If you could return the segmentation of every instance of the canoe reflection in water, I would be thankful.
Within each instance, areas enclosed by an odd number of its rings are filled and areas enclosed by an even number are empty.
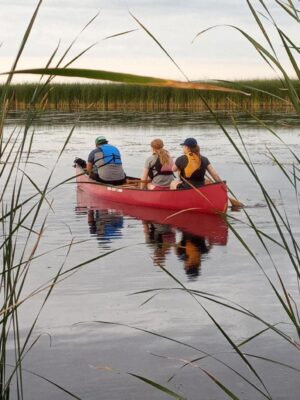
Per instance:
[[[105,248],[109,247],[113,240],[122,237],[122,232],[124,225],[124,216],[130,216],[142,221],[145,237],[145,241],[151,248],[153,252],[153,260],[156,265],[166,265],[166,257],[171,254],[175,254],[179,260],[183,262],[185,271],[190,279],[195,279],[200,273],[201,263],[214,244],[223,246],[227,244],[228,230],[226,223],[220,216],[200,214],[191,212],[175,213],[171,210],[167,210],[138,207],[96,200],[91,198],[78,188],[77,193],[77,201],[76,214],[88,214],[88,222],[91,234],[96,235],[100,246]]]
[[[184,268],[187,275],[192,279],[199,275],[202,258],[204,254],[208,253],[212,246],[205,237],[202,237],[187,233],[182,232],[182,238],[176,247],[176,252],[178,256],[184,263]]]
[[[166,262],[166,256],[171,253],[172,249],[173,249],[179,260],[183,262],[185,271],[189,278],[193,279],[199,275],[203,255],[209,252],[212,246],[208,238],[196,235],[179,230],[182,239],[176,244],[176,230],[169,225],[158,224],[154,223],[143,222],[146,241],[147,244],[153,248],[153,258],[154,264],[165,266]]]
[[[165,265],[166,257],[171,251],[174,246],[176,242],[176,230],[171,227],[171,226],[143,221],[144,230],[145,236],[145,241],[149,246],[153,248],[153,258],[154,264],[159,265]]]
[[[101,243],[106,244],[110,244],[114,240],[122,237],[123,219],[124,221],[123,215],[116,211],[112,211],[105,209],[99,209],[101,210],[93,209],[88,209],[88,222],[91,234],[96,235],[98,239]],[[107,247],[106,245],[102,247]]]

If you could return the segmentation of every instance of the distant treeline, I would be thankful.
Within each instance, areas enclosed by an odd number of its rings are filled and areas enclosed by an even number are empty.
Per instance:
[[[206,108],[199,96],[199,91],[157,87],[148,87],[132,85],[95,83],[67,83],[51,84],[46,89],[41,85],[25,83],[12,85],[9,90],[9,109],[24,110],[30,106],[61,110],[77,110],[81,109],[98,110],[126,110],[149,111],[181,111],[185,110],[198,111]],[[201,91],[201,94],[213,109],[220,110],[229,110],[233,109],[246,110],[291,110],[291,105],[286,95],[287,91],[280,80],[253,80],[251,81],[237,81],[227,85],[251,94],[250,97],[240,93],[230,93],[206,91]],[[294,81],[298,96],[300,96],[300,90],[299,81]],[[3,90],[2,84],[0,90],[1,94]]]

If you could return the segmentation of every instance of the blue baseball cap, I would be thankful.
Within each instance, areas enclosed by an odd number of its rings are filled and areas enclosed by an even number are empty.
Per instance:
[[[179,145],[184,146],[188,146],[186,147],[196,146],[197,144],[197,140],[194,138],[186,138],[184,142]]]

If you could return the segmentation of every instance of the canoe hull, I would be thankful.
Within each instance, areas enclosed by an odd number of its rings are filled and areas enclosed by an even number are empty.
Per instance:
[[[90,196],[79,188],[77,188],[77,201],[76,210],[78,213],[85,212],[87,210],[108,210],[112,213],[120,214],[126,216],[130,216],[148,223],[166,224],[196,236],[208,238],[211,244],[226,245],[228,236],[228,228],[225,219],[218,215],[212,215],[200,213],[196,213],[192,211],[181,212],[177,212],[173,210],[152,208],[148,207],[141,207],[125,204],[115,203],[111,201],[108,201]]]
[[[86,175],[82,175],[82,169],[77,166],[76,169],[78,187],[90,196],[107,201],[112,201],[117,203],[162,209],[176,210],[179,211],[189,209],[199,213],[212,214],[225,213],[227,209],[227,191],[224,183],[216,183],[204,186],[197,189],[187,189],[174,191],[168,190],[157,190],[153,191],[125,188],[118,186],[107,185],[96,182]]]

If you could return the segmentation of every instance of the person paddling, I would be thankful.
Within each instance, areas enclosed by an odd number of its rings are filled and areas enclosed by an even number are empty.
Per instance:
[[[147,187],[150,190],[160,190],[169,189],[171,181],[175,178],[172,169],[174,164],[172,159],[168,151],[164,147],[164,142],[160,139],[155,139],[150,143],[152,155],[146,159],[144,171],[142,178],[141,188],[143,189]],[[147,181],[150,177],[151,183],[150,181],[147,185]]]
[[[200,154],[200,149],[197,142],[196,138],[188,138],[181,144],[183,152],[183,155],[177,158],[173,167],[173,172],[179,172],[179,176],[180,180],[175,180],[171,183],[170,188],[174,190],[179,189],[190,189],[192,186],[199,187],[205,184],[205,173],[208,172],[211,176],[215,182],[223,182],[219,176],[206,157]]]
[[[120,185],[126,183],[126,176],[122,164],[121,156],[120,152],[117,147],[108,144],[108,140],[102,136],[98,136],[95,141],[96,148],[90,152],[88,158],[87,167],[87,171],[92,179],[108,184],[116,185]]]

